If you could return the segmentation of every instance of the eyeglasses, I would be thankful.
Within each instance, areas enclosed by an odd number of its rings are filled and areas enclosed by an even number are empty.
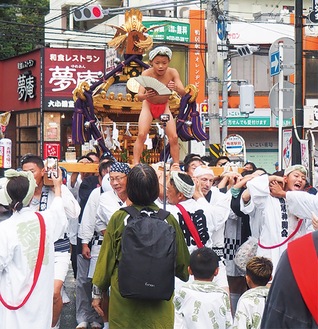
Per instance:
[[[109,180],[111,183],[115,182],[119,182],[118,183],[122,181],[123,179],[127,177],[127,175],[123,175],[125,176],[110,177]]]

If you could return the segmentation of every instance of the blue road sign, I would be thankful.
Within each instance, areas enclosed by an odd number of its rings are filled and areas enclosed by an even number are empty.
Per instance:
[[[310,12],[309,16],[309,20],[313,23],[316,23],[314,24],[318,23],[318,12],[315,8],[315,10]]]
[[[279,74],[280,72],[280,58],[279,51],[276,51],[270,54],[270,72],[271,76],[274,76]]]
[[[218,18],[217,25],[217,32],[218,36],[221,41],[225,40],[227,36],[226,25],[226,24],[225,20],[223,16],[219,16]]]

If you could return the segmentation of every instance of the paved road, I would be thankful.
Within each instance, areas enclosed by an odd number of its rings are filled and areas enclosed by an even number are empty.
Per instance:
[[[64,305],[63,308],[62,312],[60,325],[60,329],[75,329],[77,325],[75,315],[75,280],[73,274],[73,272],[71,266],[70,267],[65,283],[66,290],[67,294],[70,299],[70,303]]]

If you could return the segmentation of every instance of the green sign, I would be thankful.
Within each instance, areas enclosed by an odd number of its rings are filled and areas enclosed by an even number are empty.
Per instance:
[[[227,123],[228,126],[233,127],[233,126],[240,127],[269,127],[271,126],[270,117],[261,117],[263,116],[258,117],[254,116],[256,117],[243,118],[245,117],[238,117],[228,118]]]
[[[144,21],[143,24],[148,29],[152,27],[159,26],[159,27],[153,29],[146,32],[155,40],[170,41],[186,43],[189,43],[190,39],[190,24],[186,23],[167,21]]]
[[[290,126],[292,126],[292,120],[291,118],[289,119],[283,119],[283,127]],[[276,127],[280,126],[279,125],[279,118],[276,117],[275,122]]]
[[[227,125],[230,127],[271,127],[271,122],[270,117],[264,117],[260,116],[258,117],[254,116],[256,117],[251,117],[247,118],[243,117],[229,117],[227,120]],[[206,118],[202,118],[202,122],[203,122],[205,127],[209,127],[209,120]],[[222,124],[222,120],[220,117],[220,127]]]

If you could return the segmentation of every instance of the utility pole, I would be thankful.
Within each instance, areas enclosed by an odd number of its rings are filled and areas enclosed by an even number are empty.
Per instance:
[[[295,118],[294,116],[295,124],[295,133],[293,137],[292,150],[292,164],[301,164],[301,158],[300,143],[298,138],[303,139],[303,117],[304,113],[303,106],[303,47],[303,0],[295,0],[295,88]]]
[[[217,42],[217,38],[216,23],[217,19],[216,0],[208,0],[207,5],[207,33],[208,55],[208,68],[207,72],[208,74],[207,78],[208,92],[208,102],[209,134],[209,144],[208,148],[210,152],[215,158],[219,158],[220,148],[220,135],[219,112],[219,98],[218,81]]]
[[[222,95],[222,133],[221,142],[223,143],[224,139],[227,137],[228,133],[227,117],[228,115],[228,66],[230,62],[230,60],[228,54],[228,50],[225,52],[223,52],[223,74]],[[225,47],[228,47],[227,28],[227,20],[229,8],[229,2],[228,0],[224,0],[223,8],[226,34],[225,32],[225,40],[221,42],[225,42]]]

